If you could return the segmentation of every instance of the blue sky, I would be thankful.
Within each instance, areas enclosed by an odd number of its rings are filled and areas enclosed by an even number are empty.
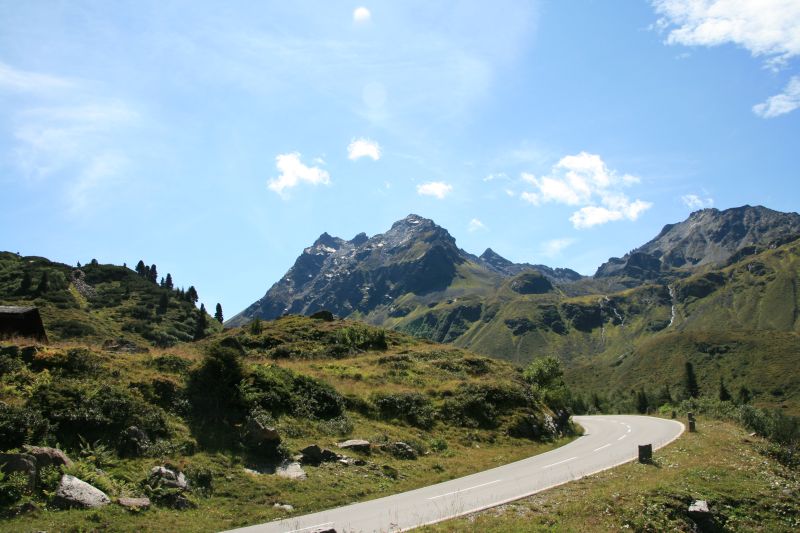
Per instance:
[[[589,275],[607,258],[624,254],[697,208],[761,204],[777,210],[797,211],[799,195],[800,103],[800,3],[793,0],[665,0],[634,2],[228,2],[24,2],[0,1],[0,249],[67,262],[154,263],[180,285],[194,284],[207,308],[220,301],[229,317],[262,295],[322,231],[348,239],[363,230],[372,236],[413,211],[448,228],[462,248],[479,255],[487,246],[512,260],[570,267]]]

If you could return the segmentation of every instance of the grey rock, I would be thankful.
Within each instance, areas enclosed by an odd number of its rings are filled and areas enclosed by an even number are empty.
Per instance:
[[[322,449],[316,444],[312,444],[302,449],[301,452],[302,455],[301,460],[304,464],[318,464],[322,462]]]
[[[32,455],[36,460],[37,468],[41,469],[47,466],[57,466],[55,467],[70,466],[73,464],[69,457],[62,451],[58,449],[49,447],[41,447],[26,445],[23,448],[27,454]]]
[[[183,473],[174,471],[162,465],[154,467],[150,470],[149,481],[153,484],[161,484],[162,486],[184,490],[188,490],[188,482]]]
[[[261,449],[267,451],[277,448],[281,441],[280,433],[275,428],[265,425],[254,419],[250,419],[246,425],[244,438],[245,442],[250,448],[257,449]]]
[[[35,456],[28,454],[6,454],[0,454],[0,471],[7,475],[15,473],[22,473],[27,478],[27,487],[30,491],[35,487],[37,476],[37,462]]]
[[[370,442],[365,440],[355,439],[351,439],[337,444],[339,448],[351,450],[361,452],[369,452],[370,448]]]
[[[702,517],[710,515],[710,510],[707,501],[703,500],[694,500],[687,510],[689,514],[695,517]]]
[[[59,506],[63,507],[92,508],[103,507],[111,502],[107,495],[95,487],[71,475],[63,475],[55,493],[55,503]]]
[[[275,508],[290,512],[294,510],[294,508],[292,505],[288,504],[275,503],[273,506]]]
[[[140,509],[144,510],[148,509],[151,505],[150,499],[146,497],[136,498],[127,498],[123,497],[118,499],[117,502],[120,506],[130,509]]]
[[[396,458],[412,460],[417,458],[417,453],[411,446],[404,442],[400,441],[392,443],[383,446],[382,449],[388,452]]]
[[[296,480],[303,480],[307,478],[307,474],[301,467],[300,463],[288,461],[285,461],[275,468],[275,474],[280,477]]]

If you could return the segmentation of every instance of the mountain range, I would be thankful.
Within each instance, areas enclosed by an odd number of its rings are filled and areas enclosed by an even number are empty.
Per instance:
[[[413,214],[395,223],[384,233],[369,237],[363,232],[348,241],[323,233],[264,296],[228,321],[225,326],[242,325],[257,317],[269,320],[287,314],[311,314],[321,310],[462,347],[522,364],[542,355],[553,354],[565,361],[571,381],[599,389],[679,385],[684,361],[695,361],[700,379],[710,386],[721,377],[734,385],[759,389],[752,364],[776,375],[763,394],[775,402],[795,401],[800,389],[793,374],[798,352],[798,253],[800,249],[800,214],[778,212],[761,206],[744,206],[725,210],[705,209],[695,212],[682,222],[666,225],[654,239],[618,258],[612,257],[591,276],[583,276],[571,269],[512,263],[489,248],[478,257],[459,248],[453,236],[431,220]]]

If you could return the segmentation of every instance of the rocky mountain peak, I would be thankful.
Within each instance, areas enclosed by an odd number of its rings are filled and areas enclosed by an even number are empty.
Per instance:
[[[343,242],[341,238],[334,237],[330,235],[326,232],[323,232],[312,245],[314,247],[323,247],[330,248],[336,250],[340,248]]]
[[[488,248],[478,257],[482,260],[495,266],[502,267],[507,266],[513,264],[512,262],[498,254],[490,248]]]

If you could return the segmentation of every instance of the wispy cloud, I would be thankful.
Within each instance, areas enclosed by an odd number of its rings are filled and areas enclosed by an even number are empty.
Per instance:
[[[547,258],[554,258],[559,256],[563,250],[572,245],[575,241],[575,239],[569,238],[559,238],[546,241],[542,244],[540,253]]]
[[[472,218],[468,225],[468,231],[475,232],[487,229],[485,225],[482,221],[477,218]]]
[[[653,0],[652,4],[659,15],[657,26],[662,29],[668,29],[667,43],[691,46],[714,46],[730,43],[746,48],[753,56],[765,57],[770,66],[778,67],[800,54],[800,2],[793,0]]]
[[[330,176],[328,172],[317,167],[312,166],[310,167],[302,163],[301,158],[301,154],[297,152],[276,155],[276,167],[280,172],[280,176],[269,180],[267,187],[286,199],[286,190],[293,188],[303,183],[307,183],[311,185],[317,185],[321,184],[326,185],[330,185]]]
[[[439,199],[444,199],[453,189],[452,185],[442,182],[427,182],[417,186],[417,194],[425,196],[433,196]]]
[[[714,204],[714,200],[710,197],[702,198],[695,194],[688,194],[681,197],[681,201],[688,207],[692,209],[700,209],[712,207]]]
[[[800,75],[792,77],[782,93],[767,98],[765,102],[755,105],[752,109],[755,114],[763,118],[773,118],[791,112],[800,107]]]
[[[368,23],[371,19],[371,13],[369,9],[363,6],[356,8],[353,12],[353,21],[358,24]]]
[[[0,89],[10,90],[24,92],[39,92],[68,89],[75,86],[75,82],[65,78],[17,69],[5,63],[0,62]]]
[[[580,208],[569,217],[575,228],[583,229],[613,221],[625,219],[634,221],[645,211],[651,207],[652,203],[637,199],[632,201],[622,192],[623,188],[639,183],[639,178],[628,174],[620,174],[608,168],[598,154],[581,153],[564,157],[551,169],[550,175],[538,178],[531,174],[523,173],[521,177],[523,181],[533,186],[534,190],[521,192],[520,198],[536,206],[546,203],[558,203]]]
[[[348,154],[348,159],[352,160],[356,160],[364,157],[368,157],[376,161],[381,158],[381,147],[377,142],[366,138],[353,139],[347,148]]]

